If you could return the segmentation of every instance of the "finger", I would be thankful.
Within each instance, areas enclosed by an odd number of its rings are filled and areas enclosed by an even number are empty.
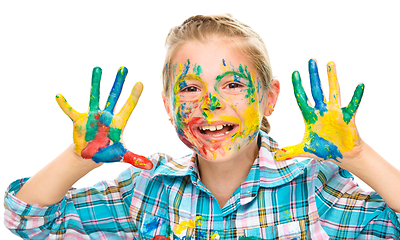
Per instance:
[[[135,107],[140,97],[143,90],[143,85],[141,82],[137,82],[134,86],[130,95],[123,107],[117,115],[118,117],[115,119],[122,119],[119,121],[115,121],[114,123],[116,128],[121,128],[126,125],[126,123]]]
[[[308,104],[308,99],[303,87],[302,84],[299,72],[298,71],[294,71],[292,75],[292,82],[294,89],[295,97],[299,107],[305,120],[307,124],[312,124],[316,122],[317,121],[317,117],[315,113],[313,108]]]
[[[75,110],[68,104],[66,100],[63,96],[62,94],[58,94],[57,96],[56,94],[56,100],[58,104],[60,107],[64,112],[72,121],[77,121],[75,120],[79,119],[80,113]]]
[[[146,170],[150,170],[153,168],[153,164],[150,160],[143,156],[135,154],[129,151],[127,151],[124,156],[123,162],[129,163],[130,164],[138,168],[144,169]]]
[[[319,110],[323,117],[323,113],[327,111],[325,98],[323,94],[322,88],[319,75],[316,61],[314,59],[310,59],[309,62],[309,70],[311,89],[313,98],[315,102],[315,109]]]
[[[106,111],[113,113],[114,109],[122,90],[126,76],[128,72],[128,69],[124,67],[120,67],[117,74],[116,78],[111,91],[110,92],[106,105],[105,110]]]
[[[282,161],[291,159],[301,155],[305,153],[303,144],[299,144],[293,146],[287,147],[280,149],[276,152],[274,157],[276,161]]]
[[[329,62],[327,65],[327,69],[329,85],[330,90],[328,91],[330,92],[329,97],[329,103],[333,105],[339,105],[340,103],[340,93],[339,86],[336,73],[336,68],[334,63],[333,62]]]
[[[355,90],[352,98],[348,106],[343,108],[342,107],[343,116],[343,120],[348,124],[353,117],[357,110],[361,101],[364,91],[365,85],[361,83],[361,84],[358,85]]]
[[[90,101],[89,106],[90,110],[99,110],[99,106],[100,88],[100,82],[102,74],[102,70],[100,67],[96,67],[93,69],[92,76],[91,88]]]

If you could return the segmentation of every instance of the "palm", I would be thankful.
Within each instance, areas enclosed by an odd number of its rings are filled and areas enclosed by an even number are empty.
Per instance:
[[[325,160],[333,159],[340,162],[340,160],[353,154],[353,150],[360,142],[360,140],[355,123],[355,113],[358,107],[362,97],[364,88],[363,84],[358,85],[351,101],[347,107],[340,108],[340,98],[339,87],[335,71],[335,67],[333,63],[328,63],[328,75],[330,92],[329,97],[329,101],[327,104],[322,91],[316,63],[314,60],[309,60],[309,68],[312,94],[315,102],[315,106],[311,107],[308,102],[307,98],[302,85],[299,73],[295,71],[292,76],[293,85],[296,99],[305,120],[305,134],[302,142],[297,145],[280,149],[275,156],[276,160],[283,160],[299,156],[310,156]]]
[[[57,95],[57,101],[63,111],[70,117],[73,122],[74,127],[73,134],[76,152],[86,159],[91,159],[96,162],[117,162],[121,161],[129,163],[137,167],[145,169],[151,169],[152,165],[151,161],[142,156],[134,154],[126,149],[121,141],[122,132],[141,94],[143,87],[140,83],[135,85],[129,98],[119,113],[114,116],[114,108],[119,97],[128,71],[125,67],[121,67],[118,72],[112,89],[110,93],[104,110],[100,110],[99,106],[100,84],[102,71],[99,67],[93,68],[91,93],[90,97],[89,110],[87,113],[80,113],[76,111],[70,106],[62,95]]]

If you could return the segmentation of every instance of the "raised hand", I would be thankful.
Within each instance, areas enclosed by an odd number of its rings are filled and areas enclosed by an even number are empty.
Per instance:
[[[357,151],[355,150],[361,141],[355,123],[355,114],[359,106],[364,90],[364,84],[358,85],[348,106],[340,108],[340,95],[339,86],[336,75],[335,64],[331,62],[327,64],[327,68],[329,84],[329,102],[327,103],[322,90],[316,62],[312,58],[309,62],[309,70],[312,95],[315,102],[315,106],[311,107],[308,100],[301,82],[300,74],[296,70],[292,75],[292,80],[295,96],[305,122],[305,134],[302,142],[297,145],[283,148],[276,152],[275,157],[276,160],[286,160],[297,156],[312,157],[321,160],[335,160],[339,163],[343,158],[354,157]]]
[[[128,71],[126,67],[121,67],[118,71],[114,84],[110,93],[104,110],[100,110],[99,105],[100,87],[100,83],[102,72],[101,68],[95,67],[92,74],[92,81],[89,108],[89,111],[85,113],[79,113],[70,106],[61,94],[57,95],[56,99],[60,107],[64,112],[73,122],[74,129],[73,132],[73,137],[75,145],[75,151],[86,159],[91,159],[97,163],[117,162],[121,161],[126,162],[136,167],[144,169],[151,169],[153,165],[151,161],[143,156],[137,155],[127,150],[124,146],[121,138],[123,130],[132,112],[135,107],[143,89],[142,83],[136,83],[132,90],[131,94],[123,107],[118,114],[114,115],[114,109],[121,92]]]

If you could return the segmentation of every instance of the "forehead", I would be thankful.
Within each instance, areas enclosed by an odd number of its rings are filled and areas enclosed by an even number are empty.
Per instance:
[[[207,43],[203,43],[196,41],[189,41],[183,44],[177,51],[172,59],[171,63],[184,65],[189,59],[192,64],[200,65],[203,70],[204,74],[210,74],[223,71],[222,66],[224,61],[228,66],[238,67],[240,65],[246,66],[252,70],[253,68],[250,62],[246,56],[234,47],[232,41],[224,39],[219,39],[217,38],[209,40]]]

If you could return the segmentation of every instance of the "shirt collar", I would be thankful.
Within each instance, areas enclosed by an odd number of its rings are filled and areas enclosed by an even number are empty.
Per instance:
[[[242,198],[244,195],[244,186],[253,186],[255,185],[266,188],[271,188],[279,186],[289,182],[303,172],[296,163],[296,160],[278,161],[274,161],[274,154],[279,148],[277,142],[272,139],[267,133],[260,131],[259,137],[261,143],[259,153],[259,157],[255,160],[247,178],[242,184]],[[200,181],[199,173],[196,161],[197,153],[193,153],[178,159],[172,159],[164,164],[160,165],[154,172],[153,177],[159,176],[172,177],[177,177],[190,176],[193,184],[205,189],[204,185]]]

